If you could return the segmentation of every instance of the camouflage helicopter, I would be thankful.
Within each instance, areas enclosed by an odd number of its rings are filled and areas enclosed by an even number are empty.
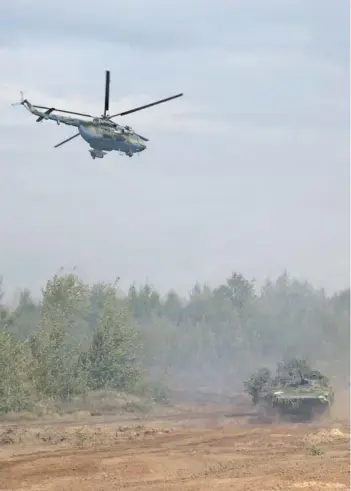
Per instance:
[[[80,136],[88,143],[91,148],[89,150],[92,158],[103,158],[107,152],[113,151],[117,151],[130,157],[145,150],[148,139],[138,134],[128,125],[124,126],[118,124],[111,120],[116,117],[127,115],[183,96],[183,92],[139,107],[111,115],[108,115],[110,94],[110,71],[106,71],[105,88],[105,97],[104,112],[100,117],[96,117],[89,114],[36,105],[31,104],[28,100],[23,98],[23,93],[21,93],[21,102],[13,105],[20,104],[37,117],[36,121],[51,120],[57,123],[77,127],[79,132],[54,146],[55,149],[79,136]],[[81,119],[77,117],[64,116],[53,114],[55,112],[69,114],[86,118],[90,120]]]

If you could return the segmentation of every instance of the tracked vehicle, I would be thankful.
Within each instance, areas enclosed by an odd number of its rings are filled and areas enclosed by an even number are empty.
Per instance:
[[[263,421],[270,422],[279,420],[300,421],[310,421],[320,417],[324,414],[329,414],[332,405],[334,401],[334,393],[328,379],[317,370],[310,370],[308,366],[300,361],[292,360],[278,365],[277,375],[272,378],[268,369],[262,369],[251,376],[249,380],[245,383],[246,391],[251,395],[253,404],[258,407],[259,418]],[[284,368],[288,368],[287,372]]]

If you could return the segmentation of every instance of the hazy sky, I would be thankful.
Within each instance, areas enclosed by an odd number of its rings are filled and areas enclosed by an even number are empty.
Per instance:
[[[62,265],[69,270],[75,266],[88,281],[121,279],[122,285],[148,280],[162,291],[174,286],[185,294],[197,280],[216,284],[235,270],[262,282],[266,276],[276,277],[286,267],[292,274],[333,290],[349,285],[349,2],[345,0],[122,0],[104,0],[103,4],[95,1],[1,0],[0,7],[0,201],[1,208],[0,269],[9,288],[26,285],[36,289]],[[119,119],[150,139],[147,151],[131,159],[112,152],[102,160],[91,160],[86,143],[80,138],[56,150],[52,146],[73,134],[74,129],[50,122],[39,123],[21,107],[10,107],[22,88],[33,103],[102,114],[105,69],[111,69],[111,112],[119,112],[135,105],[184,91],[184,98]]]

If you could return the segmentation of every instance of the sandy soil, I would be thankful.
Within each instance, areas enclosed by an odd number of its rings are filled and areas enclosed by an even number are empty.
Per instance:
[[[347,420],[328,421],[323,424],[302,424],[264,425],[250,424],[247,415],[229,415],[228,408],[218,405],[187,406],[154,421],[150,419],[121,421],[111,417],[109,419],[88,417],[78,422],[0,425],[0,490],[43,490],[47,491],[80,490],[165,490],[169,491],[244,490],[250,491],[289,490],[333,491],[350,489],[349,444],[349,428]]]

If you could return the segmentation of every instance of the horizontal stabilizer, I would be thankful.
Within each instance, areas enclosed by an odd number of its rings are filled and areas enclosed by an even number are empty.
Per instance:
[[[38,117],[36,121],[37,122],[41,122],[44,118],[45,120],[45,115],[47,115],[51,114],[54,110],[54,108],[50,108],[45,111],[44,115]]]

